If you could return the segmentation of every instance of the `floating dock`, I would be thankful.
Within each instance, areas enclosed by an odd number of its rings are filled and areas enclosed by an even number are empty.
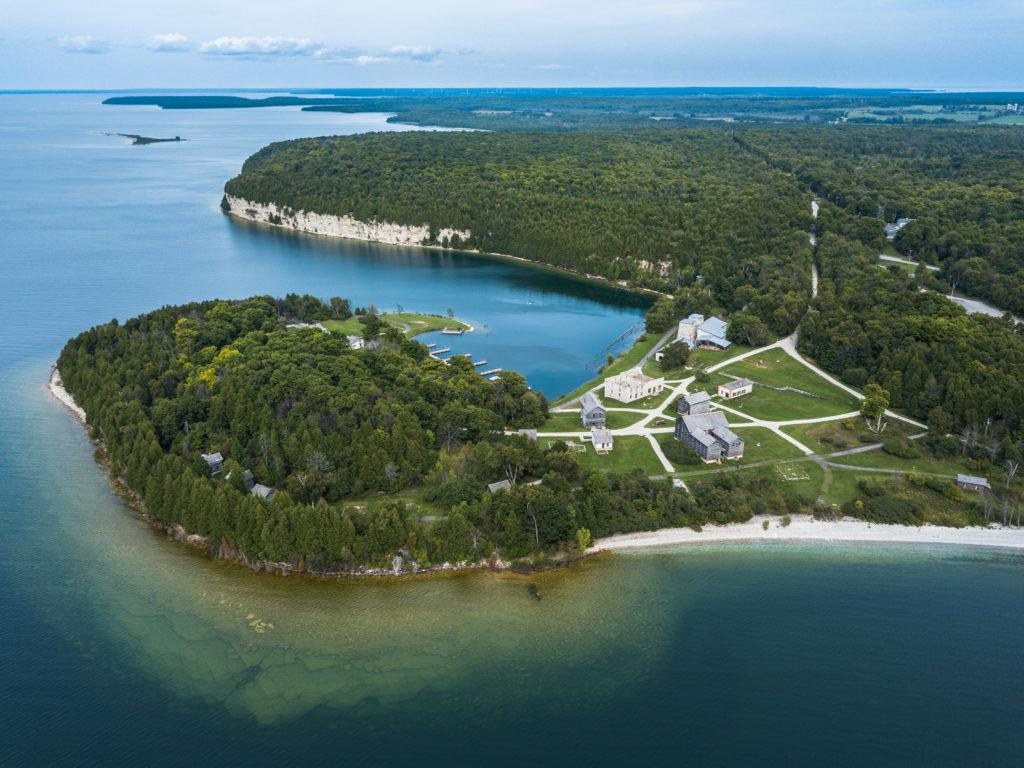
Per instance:
[[[433,351],[434,356],[446,353],[451,352],[451,348],[444,348],[442,349],[438,349]]]
[[[487,364],[487,360],[480,360],[473,363],[474,367],[478,367],[483,366]]]
[[[444,335],[451,335],[460,336],[464,334],[467,330],[460,328],[445,328],[440,332]]]
[[[500,368],[495,368],[480,372],[482,376],[490,376],[490,375],[499,373],[503,370]]]

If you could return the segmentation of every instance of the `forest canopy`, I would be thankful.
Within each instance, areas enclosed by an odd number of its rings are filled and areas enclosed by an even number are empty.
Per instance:
[[[287,208],[356,218],[471,231],[470,239],[447,241],[444,245],[512,255],[675,294],[688,289],[727,313],[744,307],[779,334],[791,332],[809,298],[810,251],[806,234],[810,226],[810,195],[792,178],[750,154],[724,130],[695,129],[667,131],[536,133],[414,132],[307,139],[271,144],[247,160],[240,175],[226,183],[228,195]]]

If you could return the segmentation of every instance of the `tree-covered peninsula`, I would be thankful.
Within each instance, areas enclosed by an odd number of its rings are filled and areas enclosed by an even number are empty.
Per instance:
[[[533,563],[585,547],[591,538],[617,532],[750,519],[755,510],[809,510],[809,501],[786,500],[768,481],[724,476],[688,494],[639,474],[620,476],[582,471],[563,443],[543,447],[512,430],[541,424],[547,416],[547,402],[513,372],[503,372],[499,381],[485,380],[461,357],[446,363],[430,358],[427,349],[373,315],[361,315],[366,347],[353,350],[346,336],[309,328],[286,328],[286,323],[336,319],[348,314],[346,302],[290,297],[207,302],[164,308],[127,321],[100,325],[69,341],[57,362],[66,387],[86,413],[92,434],[103,446],[111,472],[131,490],[152,520],[203,537],[213,552],[258,566],[274,563],[296,570],[349,573],[365,566],[391,567],[396,556],[420,568],[448,562],[529,557]],[[249,491],[253,482],[275,491],[269,501]],[[202,456],[220,453],[224,465],[214,472]],[[491,495],[486,485],[508,479],[510,488]]]
[[[506,254],[671,293],[687,288],[712,296],[727,312],[745,308],[776,333],[788,333],[796,326],[809,299],[811,253],[806,234],[811,222],[807,192],[791,177],[750,154],[724,130],[694,129],[621,132],[536,133],[412,132],[304,139],[271,144],[247,160],[240,175],[226,183],[228,196],[284,209],[413,226],[428,224],[434,244]],[[469,231],[469,237],[436,238],[443,229]]]

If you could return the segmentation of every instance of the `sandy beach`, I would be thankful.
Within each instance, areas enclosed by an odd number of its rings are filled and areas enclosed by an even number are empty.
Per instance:
[[[55,364],[52,368],[50,378],[48,384],[48,388],[52,395],[74,414],[83,424],[86,423],[86,412],[78,405],[70,394],[63,386],[60,373]]]
[[[588,552],[732,541],[825,541],[960,545],[1024,549],[1024,528],[1006,528],[1001,526],[958,528],[926,525],[921,527],[877,524],[853,519],[834,521],[819,521],[808,515],[793,516],[790,526],[783,527],[779,517],[756,517],[745,523],[706,527],[699,533],[689,528],[676,528],[616,535],[596,540]],[[767,531],[762,527],[765,519],[770,522]]]

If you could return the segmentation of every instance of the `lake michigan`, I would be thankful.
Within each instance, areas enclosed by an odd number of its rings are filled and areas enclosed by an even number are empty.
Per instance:
[[[320,239],[234,223],[218,210],[223,182],[237,173],[246,157],[273,140],[394,128],[380,115],[302,113],[294,109],[182,111],[100,106],[107,94],[0,94],[0,177],[5,191],[0,248],[0,679],[0,764],[338,764],[708,763],[1024,765],[1020,717],[1024,703],[1024,554],[974,548],[843,544],[728,544],[603,555],[563,570],[535,575],[467,574],[394,580],[339,581],[261,576],[173,543],[137,519],[114,494],[82,428],[45,390],[46,376],[65,339],[97,323],[191,300],[294,292],[347,297],[357,306],[454,313],[478,328],[448,345],[526,375],[531,385],[554,397],[575,387],[639,333],[647,300],[546,270],[465,254]],[[187,142],[136,146],[107,132],[186,138]]]

